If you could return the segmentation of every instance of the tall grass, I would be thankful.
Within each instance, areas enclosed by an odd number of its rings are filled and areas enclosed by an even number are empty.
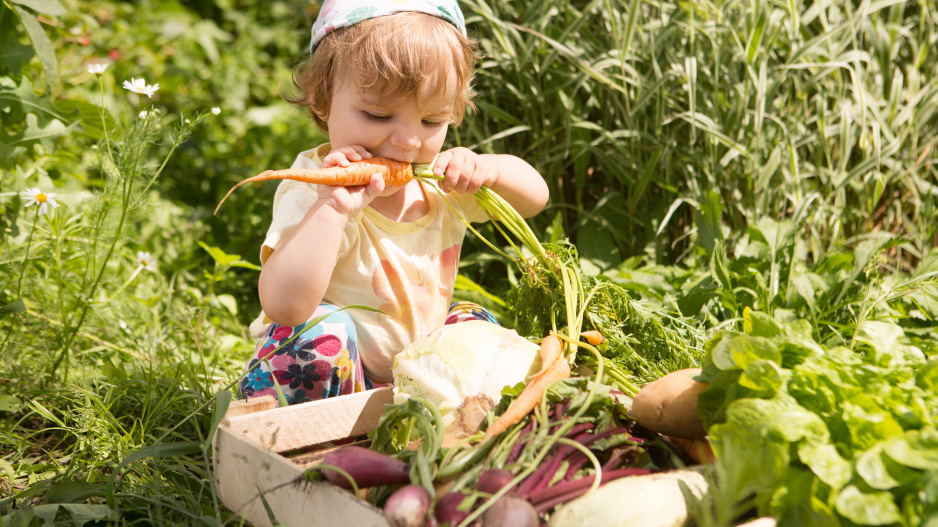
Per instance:
[[[888,231],[911,240],[905,249],[917,258],[934,237],[935,185],[938,168],[933,150],[938,139],[938,10],[926,1],[772,2],[765,0],[668,2],[625,0],[502,2],[467,0],[468,19],[485,55],[477,81],[479,116],[469,120],[459,139],[470,146],[517,153],[533,161],[551,184],[553,210],[584,255],[606,268],[649,247],[657,263],[675,263],[696,244],[709,252],[725,232],[742,232],[759,218],[790,219],[803,226],[815,256],[871,231]]]

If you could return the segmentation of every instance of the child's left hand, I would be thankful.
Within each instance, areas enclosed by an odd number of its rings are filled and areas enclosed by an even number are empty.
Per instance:
[[[498,178],[498,169],[494,160],[487,156],[482,156],[464,147],[456,147],[439,154],[434,165],[434,174],[444,176],[444,180],[440,182],[440,188],[445,192],[476,193],[483,185],[491,187]]]

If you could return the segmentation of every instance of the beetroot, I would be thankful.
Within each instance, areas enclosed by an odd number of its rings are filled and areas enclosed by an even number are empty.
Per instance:
[[[458,510],[458,506],[470,495],[458,491],[454,491],[446,494],[439,498],[434,508],[434,516],[440,525],[454,527],[461,523],[469,514],[469,511],[464,511]]]
[[[391,527],[423,527],[427,521],[431,499],[429,493],[422,485],[411,484],[400,488],[390,495],[386,501],[383,509],[383,513]]]
[[[349,473],[359,487],[364,488],[382,485],[409,483],[410,479],[410,468],[406,463],[391,456],[362,447],[350,445],[336,449],[325,456],[323,464],[337,467]],[[342,488],[350,489],[351,485],[346,477],[335,471],[324,469],[321,471],[331,483]]]
[[[487,470],[480,475],[477,484],[477,490],[490,494],[494,494],[510,483],[513,477],[509,472],[503,469],[495,468]]]
[[[497,500],[482,514],[482,527],[539,527],[539,520],[537,512],[529,502],[519,497],[510,495],[505,495]]]

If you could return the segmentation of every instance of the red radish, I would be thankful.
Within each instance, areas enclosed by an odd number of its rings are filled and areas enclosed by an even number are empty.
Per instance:
[[[388,497],[383,508],[383,513],[391,527],[423,527],[427,521],[431,499],[428,490],[419,484],[409,484],[397,490]]]
[[[538,515],[534,508],[528,501],[516,496],[505,495],[497,500],[483,513],[482,522],[483,527],[539,527],[539,520]]]
[[[469,511],[459,510],[460,504],[470,495],[462,492],[457,491],[446,494],[439,498],[434,508],[434,516],[440,526],[445,526],[454,527],[458,525],[469,515]]]
[[[365,488],[382,485],[410,483],[410,467],[404,462],[382,453],[358,446],[351,445],[339,448],[327,454],[323,460],[323,464],[337,467],[347,472],[355,481],[359,488]],[[351,489],[351,484],[345,476],[335,471],[323,469],[323,474],[333,484],[342,488]]]
[[[513,478],[512,474],[503,469],[493,468],[482,473],[479,477],[477,484],[477,490],[489,494],[495,494],[505,486],[510,483]]]

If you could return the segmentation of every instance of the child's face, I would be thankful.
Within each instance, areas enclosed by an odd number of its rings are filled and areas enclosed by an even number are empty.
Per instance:
[[[355,82],[340,79],[336,84],[327,121],[332,150],[353,145],[362,146],[376,157],[385,157],[412,163],[430,163],[440,151],[445,138],[455,99],[455,90],[446,94],[430,93],[432,88],[426,87],[421,96],[421,106],[417,106],[415,97],[398,100],[391,99],[381,100],[376,94],[360,91]],[[449,87],[456,83],[450,82]]]

